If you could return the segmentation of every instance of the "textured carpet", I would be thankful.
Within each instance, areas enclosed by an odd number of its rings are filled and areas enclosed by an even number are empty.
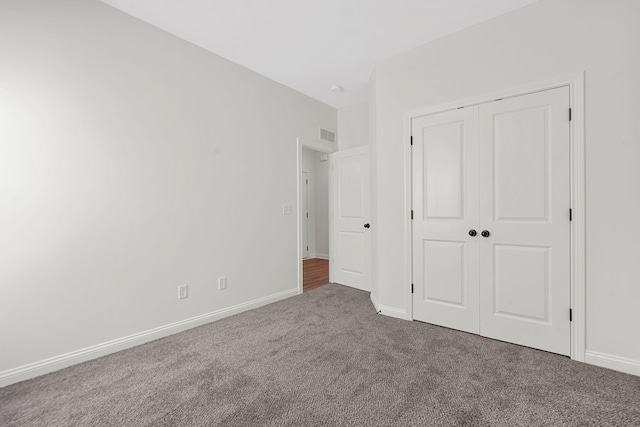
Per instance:
[[[328,285],[302,295],[28,381],[0,389],[0,426],[251,426],[295,426],[318,425],[340,426],[523,425],[640,425],[640,378],[572,361],[556,355],[417,322],[408,322],[375,314],[367,293],[336,285]]]

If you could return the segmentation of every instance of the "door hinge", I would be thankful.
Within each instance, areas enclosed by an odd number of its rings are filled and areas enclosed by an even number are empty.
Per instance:
[[[569,220],[572,221],[572,210],[570,207],[569,212]]]
[[[309,246],[307,246],[306,248],[307,252],[309,250]]]
[[[309,183],[308,178],[306,181],[307,186]]]
[[[410,144],[412,147],[413,143],[413,136],[410,136]]]
[[[572,322],[572,309],[569,309],[569,321]]]
[[[573,120],[572,119],[572,110],[573,109],[569,108],[569,121]]]
[[[306,217],[309,218],[309,214],[307,213],[306,212]]]
[[[412,209],[411,211],[411,218],[413,221],[414,218],[414,214]]]
[[[413,295],[414,291],[414,285],[412,282],[411,287],[411,292]]]

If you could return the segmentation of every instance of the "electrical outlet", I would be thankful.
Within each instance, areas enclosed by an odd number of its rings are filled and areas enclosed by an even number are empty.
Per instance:
[[[186,285],[180,285],[178,288],[178,298],[180,299],[184,299],[188,297],[188,285],[184,284]]]
[[[227,278],[225,277],[219,277],[218,280],[218,288],[219,290],[223,290],[226,289],[227,285]]]
[[[291,215],[292,211],[292,209],[291,205],[282,205],[282,214],[285,215]]]

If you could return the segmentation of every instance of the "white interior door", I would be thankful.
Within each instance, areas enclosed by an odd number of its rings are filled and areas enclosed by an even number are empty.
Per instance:
[[[480,238],[481,335],[566,355],[570,355],[570,217],[570,156],[569,89],[565,87],[480,105],[480,208],[481,228],[489,232],[489,236]]]
[[[333,266],[333,281],[338,283],[367,291],[371,291],[371,263],[370,204],[369,156],[368,147],[360,147],[336,152],[331,155],[332,163],[334,235]]]
[[[412,123],[413,149],[413,312],[416,319],[565,355],[570,355],[570,156],[569,89],[565,87],[502,100],[414,119]],[[475,230],[477,234],[470,237],[469,230]]]
[[[303,259],[307,259],[309,256],[309,185],[308,172],[301,172],[301,178],[302,198],[301,203],[302,215],[302,219],[303,255]]]
[[[478,113],[477,106],[414,119],[412,123],[413,147],[413,275],[414,290],[413,296],[413,317],[418,320],[479,334],[478,270],[479,266],[478,237],[469,234],[470,230],[476,230],[478,225],[478,140],[477,127]]]

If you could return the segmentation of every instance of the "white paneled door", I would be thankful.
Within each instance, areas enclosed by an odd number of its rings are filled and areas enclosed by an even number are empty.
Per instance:
[[[333,281],[341,284],[368,291],[371,289],[371,264],[370,201],[369,158],[368,147],[360,147],[341,151],[332,154],[333,204],[334,231],[333,248]]]
[[[467,233],[478,226],[478,137],[477,128],[478,116],[476,108],[468,108],[418,118],[413,121],[413,260],[414,300],[413,309],[414,319],[479,334],[479,297],[478,293],[479,239]]]
[[[486,336],[566,355],[570,355],[570,325],[569,321],[570,295],[570,168],[569,89],[565,87],[485,104],[479,107],[481,148],[480,153],[480,208],[481,228],[489,233],[489,237],[480,237],[480,313],[481,333]]]
[[[506,341],[566,355],[570,355],[570,217],[569,88],[560,88],[511,98],[413,120],[413,234],[414,318]]]

